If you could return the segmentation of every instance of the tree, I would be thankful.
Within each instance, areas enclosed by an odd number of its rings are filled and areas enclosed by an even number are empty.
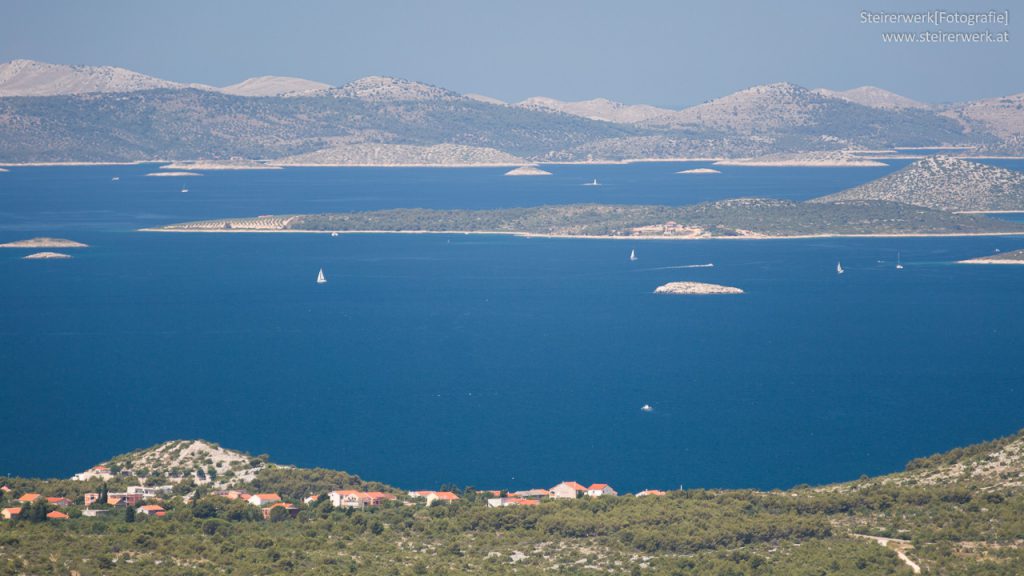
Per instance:
[[[268,519],[272,522],[278,522],[286,520],[290,517],[289,511],[284,507],[279,506],[272,508]]]
[[[106,482],[104,482],[101,487],[99,491],[99,496],[98,503],[105,506],[108,502],[108,486]]]
[[[136,512],[134,506],[128,505],[125,510],[124,518],[125,522],[131,523],[135,521]]]

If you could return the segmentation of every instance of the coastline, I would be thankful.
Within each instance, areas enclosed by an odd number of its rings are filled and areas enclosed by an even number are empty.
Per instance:
[[[911,238],[1024,236],[1024,232],[949,233],[939,234],[930,233],[876,234],[825,234],[778,236],[754,234],[739,236],[627,236],[554,234],[500,231],[438,231],[416,230],[296,230],[188,229],[140,228],[136,232],[239,234],[387,234],[478,235],[509,236],[532,238],[603,240],[680,240],[684,241],[703,240],[782,240],[844,238]]]

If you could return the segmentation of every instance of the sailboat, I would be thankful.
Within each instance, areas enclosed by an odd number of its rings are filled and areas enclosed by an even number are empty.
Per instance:
[[[844,272],[844,270],[841,264],[841,262],[837,262],[837,265],[836,270],[837,274],[843,274]]]
[[[600,186],[600,184],[596,178],[590,182],[583,184],[586,186]]]
[[[632,249],[629,258],[630,261],[636,261],[637,259],[635,249]]]
[[[119,177],[117,176],[115,176],[110,180],[115,181],[119,181]]]
[[[897,270],[901,270],[904,268],[901,262],[900,252],[898,250],[897,255],[897,263],[896,268]]]
[[[188,188],[184,188],[184,186],[180,191],[181,193],[185,193],[189,192]]]
[[[316,281],[317,284],[323,284],[327,283],[327,281],[325,277],[324,272],[322,268],[320,268]]]
[[[654,410],[652,406],[648,404],[644,404],[641,409],[641,411],[646,412],[651,412]]]

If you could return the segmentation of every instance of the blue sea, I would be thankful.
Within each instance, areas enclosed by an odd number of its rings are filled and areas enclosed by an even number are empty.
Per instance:
[[[16,167],[0,175],[0,243],[46,234],[90,243],[67,261],[24,261],[25,250],[0,250],[0,387],[6,408],[0,426],[0,474],[67,476],[119,453],[173,439],[204,438],[290,464],[336,468],[410,489],[434,488],[445,482],[491,489],[547,487],[564,480],[609,483],[621,491],[675,487],[771,488],[839,481],[900,470],[907,460],[1024,429],[1024,267],[953,265],[956,260],[1024,247],[1024,237],[965,238],[666,241],[580,240],[464,235],[145,234],[137,228],[203,218],[407,207],[482,208],[584,202],[684,204],[728,197],[763,196],[800,200],[844,189],[899,168],[725,168],[716,176],[677,175],[673,172],[705,163],[648,163],[606,166],[553,166],[551,178],[505,178],[502,169],[295,168],[278,171],[211,173],[197,178],[145,178],[156,166]],[[729,297],[653,296],[655,286],[680,279],[740,286],[747,294]],[[1024,162],[1003,161],[1000,165],[1024,170]],[[329,283],[313,283],[322,266]],[[906,269],[894,270],[898,250]],[[596,177],[603,186],[581,186]]]

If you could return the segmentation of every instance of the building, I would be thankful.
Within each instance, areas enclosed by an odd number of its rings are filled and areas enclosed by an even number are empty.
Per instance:
[[[340,507],[344,506],[344,499],[348,496],[359,494],[359,491],[353,490],[337,490],[329,493],[328,496],[331,502],[334,507]]]
[[[83,500],[84,506],[88,507],[95,503],[99,500],[100,494],[98,493],[85,493],[83,496]]]
[[[0,517],[6,520],[10,520],[14,518],[19,517],[22,511],[21,506],[16,508],[5,508],[0,511]]]
[[[636,494],[637,497],[646,496],[664,496],[665,492],[660,490],[652,489],[647,489]]]
[[[23,504],[29,504],[34,502],[42,498],[42,495],[38,493],[26,493],[17,499],[17,501]]]
[[[158,505],[144,505],[137,508],[136,513],[151,516],[163,517],[166,513],[165,509]]]
[[[586,491],[587,496],[591,497],[610,496],[616,496],[619,494],[607,484],[592,484]]]
[[[282,501],[281,498],[277,493],[264,493],[262,494],[256,494],[251,496],[247,501],[250,504],[260,507]]]
[[[108,480],[114,477],[114,475],[108,467],[101,465],[97,465],[84,472],[76,474],[72,477],[72,480],[81,481],[85,481],[97,479]]]
[[[236,490],[222,490],[220,491],[213,492],[214,495],[223,497],[230,500],[241,500],[248,501],[252,496],[251,494],[244,492]]]
[[[513,492],[508,495],[511,496],[521,498],[538,498],[536,499],[547,497],[549,496],[549,490],[541,489],[532,489],[528,490],[525,490]]]
[[[54,510],[46,514],[46,518],[48,519],[61,520],[65,520],[70,518],[67,514]]]
[[[112,506],[135,506],[145,498],[142,494],[130,494],[126,492],[115,493],[109,491],[107,503]]]
[[[72,504],[71,500],[65,497],[47,497],[46,500],[51,505],[63,508],[68,506]]]
[[[132,495],[140,495],[145,499],[162,497],[171,495],[173,491],[173,486],[169,485],[152,487],[142,486],[129,486],[127,489],[127,494]]]
[[[455,494],[451,492],[433,492],[425,497],[427,506],[433,505],[435,502],[448,503],[459,500],[459,497]]]
[[[107,509],[86,509],[82,511],[82,515],[86,517],[96,517],[105,515],[111,512]]]
[[[488,507],[497,508],[497,507],[518,506],[537,506],[540,502],[537,500],[523,498],[509,497],[501,497],[497,498],[488,498],[487,503]]]
[[[275,508],[283,508],[289,513],[290,517],[295,518],[299,511],[298,507],[290,503],[278,502],[262,509],[262,515],[265,520],[269,520],[272,512]]]
[[[588,489],[574,481],[565,481],[548,490],[548,497],[560,499],[572,499],[576,498],[582,493],[586,492]]]

